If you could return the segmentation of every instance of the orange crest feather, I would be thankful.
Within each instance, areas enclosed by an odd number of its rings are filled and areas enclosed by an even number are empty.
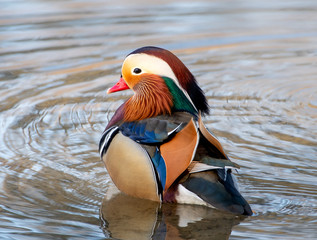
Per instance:
[[[162,114],[171,114],[171,108],[173,104],[172,97],[167,86],[162,78],[156,75],[145,73],[143,73],[139,83],[134,86],[133,89],[135,93],[127,102],[125,106],[124,121],[133,121],[140,120],[156,116]]]

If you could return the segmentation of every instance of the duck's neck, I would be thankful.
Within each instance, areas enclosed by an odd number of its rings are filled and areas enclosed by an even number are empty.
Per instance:
[[[171,114],[173,103],[173,99],[168,87],[166,85],[164,79],[155,75],[147,74],[133,89],[135,93],[125,104],[124,117],[124,121],[133,121],[140,120],[152,117],[163,114]]]
[[[173,101],[173,107],[172,109],[176,111],[183,111],[188,112],[195,116],[199,115],[198,114],[198,112],[192,101],[191,101],[189,96],[182,90],[177,86],[173,80],[167,77],[163,77],[165,83],[168,88],[170,93],[171,93]]]

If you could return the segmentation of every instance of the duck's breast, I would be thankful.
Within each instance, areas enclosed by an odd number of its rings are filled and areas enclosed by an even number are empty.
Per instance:
[[[146,151],[142,146],[119,132],[113,138],[106,152],[102,157],[104,163],[111,178],[117,187],[123,192],[136,197],[148,199],[156,201],[161,201],[158,192],[158,185],[155,170],[148,153]]]

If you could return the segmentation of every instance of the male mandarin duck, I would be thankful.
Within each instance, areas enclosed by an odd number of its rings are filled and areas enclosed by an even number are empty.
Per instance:
[[[167,50],[161,48],[149,46],[140,48],[129,54],[124,61],[122,67],[122,75],[118,83],[108,90],[108,94],[130,88],[135,94],[122,104],[115,113],[104,131],[99,144],[99,152],[111,178],[119,190],[129,195],[137,197],[156,201],[206,205],[231,212],[235,214],[252,215],[252,210],[247,202],[238,191],[235,179],[231,171],[240,167],[231,161],[225,153],[220,143],[212,133],[208,131],[202,121],[201,114],[208,114],[209,110],[206,98],[191,72],[176,56]]]

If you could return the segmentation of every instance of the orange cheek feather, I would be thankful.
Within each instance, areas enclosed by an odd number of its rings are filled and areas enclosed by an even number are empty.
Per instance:
[[[129,89],[129,87],[126,83],[122,77],[121,77],[119,81],[112,87],[107,90],[108,95],[110,93],[111,93],[124,90]]]

